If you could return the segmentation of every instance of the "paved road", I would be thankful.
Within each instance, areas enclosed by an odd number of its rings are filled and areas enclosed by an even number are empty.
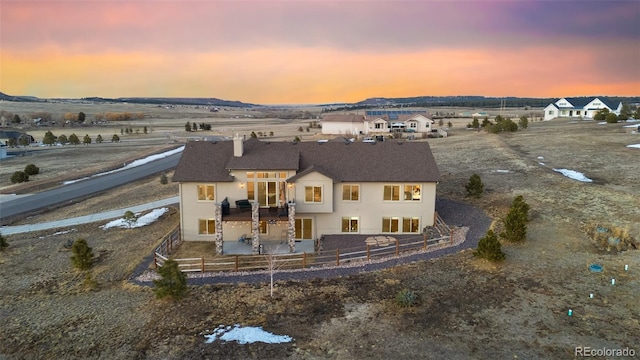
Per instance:
[[[156,174],[167,171],[176,167],[181,156],[181,152],[133,168],[105,175],[93,177],[82,181],[62,186],[58,188],[6,201],[0,202],[0,224],[5,224],[9,219],[18,215],[23,215],[50,207],[57,206],[66,203],[72,202],[76,199],[81,199],[87,196],[107,190]]]
[[[134,213],[160,208],[165,206],[179,203],[179,196],[173,197],[147,203],[109,211],[55,221],[32,224],[9,226],[4,226],[0,227],[0,234],[4,235],[8,235],[60,228],[69,227],[81,224],[85,224],[103,220],[107,220],[122,217],[126,211],[131,211]]]

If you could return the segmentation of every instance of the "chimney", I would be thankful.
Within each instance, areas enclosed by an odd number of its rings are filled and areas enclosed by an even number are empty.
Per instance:
[[[234,155],[236,157],[241,157],[243,154],[243,138],[236,134],[233,139],[233,143]]]

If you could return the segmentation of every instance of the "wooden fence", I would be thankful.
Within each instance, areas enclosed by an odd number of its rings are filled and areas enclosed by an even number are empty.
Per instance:
[[[194,258],[172,259],[178,263],[180,269],[184,272],[233,272],[278,269],[300,269],[330,266],[337,266],[359,262],[365,262],[377,259],[401,256],[401,254],[412,253],[435,246],[443,246],[451,243],[451,237],[448,233],[445,237],[431,238],[419,236],[401,241],[396,239],[395,244],[383,246],[366,245],[366,248],[360,247],[322,251],[314,253],[283,254],[247,255],[224,255],[213,258]],[[169,256],[156,252],[154,257],[156,268],[163,265]]]

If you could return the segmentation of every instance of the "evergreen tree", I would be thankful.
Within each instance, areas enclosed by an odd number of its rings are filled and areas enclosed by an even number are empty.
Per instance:
[[[87,134],[86,134],[83,139],[83,143],[86,145],[87,145],[91,144],[92,140],[90,136]]]
[[[529,220],[529,213],[530,207],[525,201],[523,195],[519,195],[513,200],[511,208],[517,209],[517,210],[521,215],[524,222],[528,222]]]
[[[93,257],[92,249],[88,245],[85,239],[81,238],[75,240],[73,244],[71,249],[72,253],[71,260],[74,266],[75,267],[80,270],[85,270],[90,269]]]
[[[148,129],[147,126],[144,126],[143,131],[144,134],[147,134],[148,133]]]
[[[520,128],[525,129],[528,127],[528,118],[524,115],[520,117],[519,122],[518,124]]]
[[[79,138],[78,137],[75,133],[72,133],[69,137],[69,143],[75,146],[79,144],[80,142]]]
[[[474,173],[470,178],[468,183],[465,186],[467,193],[468,196],[476,197],[477,198],[481,197],[482,194],[484,190],[484,186],[481,179],[479,175]]]
[[[35,175],[39,173],[39,167],[38,167],[34,164],[30,164],[26,166],[25,165],[24,173],[27,175]]]
[[[77,119],[78,122],[83,123],[85,121],[86,115],[84,112],[79,112]]]
[[[112,140],[110,141],[115,142],[119,142],[120,140],[119,136],[116,134],[115,133],[112,137]]]
[[[251,138],[257,138],[257,135],[253,130],[250,135]]]
[[[188,290],[186,278],[185,274],[180,271],[176,261],[170,259],[164,262],[163,266],[158,269],[158,273],[161,277],[161,279],[155,280],[153,282],[155,286],[154,291],[156,298],[160,299],[168,296],[174,299],[182,298]]]
[[[510,242],[523,242],[526,238],[527,228],[525,220],[523,216],[522,209],[517,208],[512,206],[505,218],[503,219],[504,227],[503,231],[499,234],[501,238]]]
[[[192,126],[191,128],[191,123],[189,122],[188,121],[185,125],[185,131],[187,132],[191,132]]]
[[[194,132],[197,131],[197,124],[194,122],[192,125],[192,129]]]
[[[51,146],[51,145],[55,144],[56,140],[56,138],[51,131],[47,131],[44,136],[43,140],[43,144]]]
[[[58,137],[58,143],[62,145],[64,145],[68,143],[68,139],[67,139],[66,135],[63,134]]]
[[[30,181],[29,180],[29,176],[23,171],[15,171],[10,179],[12,184],[26,182]]]
[[[483,238],[479,239],[478,246],[474,252],[473,251],[474,256],[486,259],[493,262],[501,261],[505,259],[505,255],[501,248],[501,245],[494,231],[490,229]]]
[[[103,142],[103,139],[101,135],[99,134],[96,139],[96,143],[98,143],[99,144]]]

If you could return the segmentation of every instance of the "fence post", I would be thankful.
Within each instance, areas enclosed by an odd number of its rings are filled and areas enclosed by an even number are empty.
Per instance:
[[[424,243],[424,250],[427,250],[428,246],[428,235],[426,234],[429,234],[425,232],[423,235]]]
[[[339,266],[340,264],[339,253],[339,249],[336,249],[336,266]]]
[[[154,253],[154,258],[155,270],[158,270],[157,256],[155,251]]]
[[[302,268],[305,269],[306,265],[306,252],[303,253],[302,262]]]
[[[399,255],[399,241],[400,240],[396,239],[396,250],[395,254],[397,258]]]
[[[434,221],[433,219],[434,226],[437,226],[437,215],[438,217],[437,211],[434,211]]]
[[[452,229],[450,229],[450,244],[453,244],[453,236],[454,230]]]
[[[239,257],[237,254],[235,257],[235,272],[238,272]]]
[[[205,270],[205,266],[204,259],[205,258],[201,257],[201,271],[203,274]]]
[[[366,246],[367,261],[371,260],[370,259],[370,246],[368,243]]]

